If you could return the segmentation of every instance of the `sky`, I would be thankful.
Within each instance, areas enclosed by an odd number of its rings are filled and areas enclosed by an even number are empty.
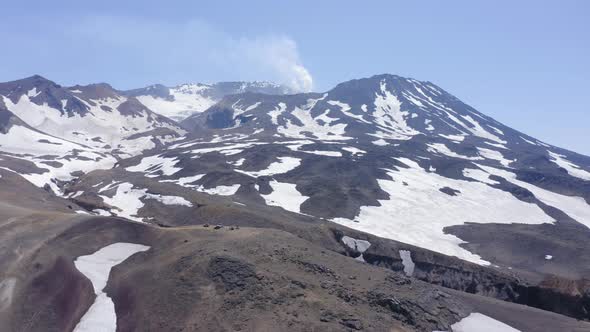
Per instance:
[[[207,82],[249,80],[267,80],[286,84],[300,91],[326,91],[340,82],[385,73],[395,74],[433,82],[482,112],[513,128],[552,144],[590,155],[590,1],[577,0],[541,1],[454,1],[254,1],[69,1],[35,1],[3,2],[0,17],[2,44],[0,51],[0,81],[8,81],[38,74],[64,85],[107,82],[119,89],[137,88],[156,83],[175,85],[187,82]]]

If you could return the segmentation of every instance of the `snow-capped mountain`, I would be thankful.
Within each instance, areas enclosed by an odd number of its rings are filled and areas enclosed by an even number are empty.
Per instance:
[[[167,87],[159,84],[149,86],[144,88],[126,91],[127,95],[136,97],[142,103],[147,107],[160,114],[175,120],[181,121],[193,114],[203,112],[227,95],[237,94],[249,92],[277,95],[292,93],[291,89],[285,86],[269,82],[258,82],[222,82],[213,84],[189,83],[173,87]]]
[[[156,146],[157,140],[161,143],[185,133],[175,122],[153,112],[147,108],[136,99],[122,95],[107,84],[97,84],[65,88],[40,76],[34,76],[26,79],[0,84],[0,94],[5,108],[33,128],[61,138],[106,151],[116,151],[123,156],[131,156]]]
[[[132,156],[180,138],[186,132],[173,121],[151,111],[132,97],[124,96],[106,84],[98,84],[65,88],[38,75],[24,79],[0,84],[0,111],[2,115],[2,130],[0,134],[0,151],[10,154],[11,164],[2,166],[21,174],[35,184],[41,187],[48,185],[58,194],[59,191],[54,181],[67,181],[74,178],[73,173],[113,167],[117,159]],[[15,162],[21,160],[21,165]]]
[[[434,84],[392,75],[382,75],[343,83],[328,92],[291,95],[271,95],[248,93],[228,96],[205,112],[190,117],[181,124],[194,132],[194,139],[170,145],[148,156],[121,161],[119,169],[212,194],[231,196],[242,202],[278,206],[286,210],[323,218],[363,231],[478,263],[510,266],[510,261],[486,256],[492,248],[473,250],[468,249],[474,236],[469,233],[478,224],[511,230],[513,225],[553,225],[557,229],[572,222],[586,231],[590,225],[590,158],[549,145],[508,127],[480,113]],[[114,185],[109,187],[97,187],[97,191],[118,188]],[[130,191],[120,187],[117,193]]]
[[[590,243],[590,157],[549,145],[482,114],[433,83],[392,75],[380,75],[343,83],[324,93],[289,94],[283,87],[266,83],[187,84],[172,88],[157,85],[121,93],[106,84],[63,87],[38,76],[0,84],[0,241],[8,250],[0,251],[0,325],[27,326],[33,331],[65,330],[94,325],[95,305],[108,304],[109,327],[123,330],[232,330],[288,330],[296,325],[305,330],[357,330],[448,331],[465,319],[498,326],[503,321],[523,331],[535,331],[540,325],[550,330],[586,330],[589,324],[568,318],[590,320]],[[230,327],[218,317],[233,317]]]

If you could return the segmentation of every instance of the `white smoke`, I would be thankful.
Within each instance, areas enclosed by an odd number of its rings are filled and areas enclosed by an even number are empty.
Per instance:
[[[242,39],[235,43],[237,57],[246,56],[251,65],[257,65],[264,71],[265,69],[272,73],[276,77],[275,79],[288,86],[295,91],[300,92],[310,92],[313,86],[313,79],[311,74],[303,65],[299,55],[296,42],[288,37],[261,37],[253,39]]]
[[[86,58],[90,55],[103,63],[106,70],[110,68],[107,63],[128,62],[130,75],[152,75],[152,82],[165,75],[167,81],[175,80],[179,83],[187,81],[252,80],[267,80],[286,85],[296,92],[310,92],[314,84],[312,76],[302,62],[296,42],[288,36],[273,34],[243,37],[235,37],[208,23],[200,20],[181,22],[158,21],[116,16],[84,17],[65,28],[73,40],[80,39],[75,49],[69,48],[69,52],[86,52]]]

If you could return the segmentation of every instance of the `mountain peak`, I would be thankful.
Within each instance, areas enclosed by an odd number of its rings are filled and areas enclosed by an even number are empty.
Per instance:
[[[3,83],[0,83],[0,86],[16,88],[22,88],[43,87],[48,86],[61,87],[60,85],[40,75],[35,74],[31,76]]]
[[[40,81],[49,81],[49,80],[41,75],[37,74],[34,74],[34,75],[20,79],[20,80],[33,81],[35,80]]]
[[[385,82],[393,85],[400,86],[415,84],[432,84],[425,81],[421,81],[413,78],[400,76],[395,74],[383,73],[384,74],[379,74],[368,77],[356,79],[349,80],[338,84],[334,89],[341,87],[346,86],[358,87],[362,85],[371,85],[380,84],[381,82]]]
[[[119,92],[113,88],[110,84],[106,83],[92,83],[94,84],[82,85],[77,85],[68,88],[69,91],[75,93],[83,93],[85,97],[92,99],[116,98],[119,96]]]

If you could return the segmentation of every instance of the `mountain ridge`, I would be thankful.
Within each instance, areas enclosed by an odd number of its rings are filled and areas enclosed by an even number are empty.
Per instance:
[[[144,326],[179,326],[178,320],[203,314],[179,311],[174,322],[165,315],[141,313],[158,311],[167,293],[189,294],[165,305],[169,309],[195,306],[194,299],[205,299],[219,312],[235,315],[228,303],[240,303],[242,312],[262,314],[269,299],[303,311],[289,320],[312,328],[382,328],[367,317],[374,315],[403,330],[448,330],[451,324],[478,310],[529,332],[540,321],[562,328],[575,325],[569,319],[522,306],[533,307],[580,319],[589,320],[590,234],[590,158],[543,143],[484,115],[433,83],[386,74],[344,82],[323,93],[275,94],[252,92],[225,94],[204,109],[200,86],[184,86],[171,94],[170,89],[154,84],[150,101],[121,92],[104,83],[63,87],[36,75],[19,83],[0,83],[0,214],[11,220],[1,238],[11,244],[27,238],[19,265],[12,251],[0,255],[10,268],[0,272],[0,285],[15,283],[14,294],[36,294],[33,302],[16,296],[9,316],[0,309],[0,322],[10,321],[16,326],[36,308],[64,311],[35,323],[38,331],[64,323],[50,317],[67,317],[68,323],[79,321],[81,312],[49,305],[55,301],[80,301],[86,308],[93,301],[72,261],[121,240],[152,247],[113,270],[106,293],[112,296],[122,326],[134,326],[139,316]],[[59,275],[66,275],[81,291],[71,294],[38,292],[37,285],[50,282],[60,289]],[[190,110],[199,109],[179,124],[159,113]],[[430,316],[421,309],[435,304],[459,310]],[[309,306],[311,291],[322,316]],[[235,326],[253,327],[239,315]],[[22,202],[15,198],[14,187],[24,193]],[[376,281],[365,280],[368,270],[372,271]],[[129,291],[142,301],[129,300]],[[271,326],[284,327],[280,318]],[[32,243],[43,243],[41,253]],[[214,253],[224,246],[224,256]],[[206,326],[218,327],[213,319]],[[283,306],[274,307],[283,316]]]

